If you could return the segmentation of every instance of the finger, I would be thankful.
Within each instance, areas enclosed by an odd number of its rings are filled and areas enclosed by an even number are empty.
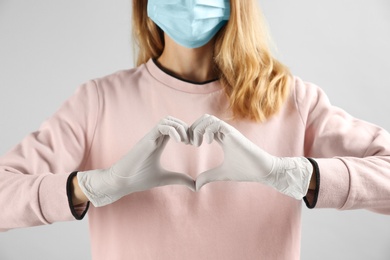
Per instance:
[[[190,126],[188,130],[188,134],[190,141],[191,144],[197,146],[198,146],[202,143],[203,139],[203,136],[201,135],[196,135],[194,134],[194,130],[196,127],[198,125],[203,121],[211,115],[205,114],[199,118]]]
[[[219,119],[213,116],[208,115],[204,115],[199,119],[190,127],[190,131],[192,132],[192,144],[196,146],[200,146],[201,145],[203,141],[203,137],[205,133],[205,131],[208,126],[216,121],[220,120]]]
[[[187,186],[190,190],[195,191],[195,181],[189,176],[185,174],[173,172],[168,172],[168,171],[163,174],[162,175],[159,186],[174,185],[182,185]]]
[[[205,130],[206,142],[209,144],[211,144],[217,135],[219,138],[219,136],[221,129],[221,120],[218,120],[207,126]]]
[[[193,129],[203,121],[212,115],[206,114],[205,114],[203,115],[194,122],[190,127],[190,129]]]
[[[182,143],[183,141],[186,145],[187,144],[189,143],[188,130],[188,125],[184,122],[178,119],[171,116],[168,116],[164,122],[164,124],[174,127],[177,131],[180,136],[181,140]]]
[[[188,128],[187,124],[180,120],[173,117],[168,117],[162,120],[161,120],[158,127],[159,131],[159,135],[164,134],[162,135],[167,135],[169,134],[175,141],[179,142],[183,142],[187,144],[189,143],[188,132]],[[159,127],[161,126],[169,126],[170,131],[167,132],[166,129],[169,129],[165,127]],[[178,136],[173,132],[174,128],[179,137],[179,139],[175,138]],[[161,129],[164,129],[164,132],[161,131]]]
[[[231,125],[222,120],[218,119],[217,120],[208,126],[207,126],[205,130],[206,140],[209,144],[210,143],[214,140],[215,140],[222,145],[224,144],[224,138],[228,135],[233,135],[242,136],[242,134],[235,128]]]
[[[179,142],[181,141],[181,137],[177,131],[175,127],[170,126],[166,125],[159,125],[157,128],[160,134],[161,135],[168,136],[177,142]]]
[[[199,135],[205,136],[207,144],[211,144],[216,137],[219,139],[221,133],[228,132],[226,129],[228,129],[228,128],[224,126],[228,124],[214,116],[209,116],[195,126],[194,132],[194,136]]]

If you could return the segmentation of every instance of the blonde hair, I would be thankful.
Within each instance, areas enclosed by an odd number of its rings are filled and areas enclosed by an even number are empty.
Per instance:
[[[255,0],[231,0],[231,16],[226,25],[220,30],[215,39],[214,56],[215,65],[220,77],[221,82],[229,99],[230,105],[234,118],[247,118],[254,121],[263,122],[279,111],[288,94],[291,77],[290,70],[273,57],[269,45],[269,35],[260,10]],[[133,30],[134,38],[139,47],[137,65],[143,64],[151,58],[157,58],[161,55],[164,48],[164,33],[147,15],[147,0],[133,0]]]

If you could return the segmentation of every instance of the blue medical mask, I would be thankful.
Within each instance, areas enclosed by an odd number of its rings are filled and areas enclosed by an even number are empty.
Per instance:
[[[169,36],[177,43],[188,48],[197,48],[202,46],[209,42],[226,23],[230,16],[230,0],[148,0],[147,12],[149,17]]]

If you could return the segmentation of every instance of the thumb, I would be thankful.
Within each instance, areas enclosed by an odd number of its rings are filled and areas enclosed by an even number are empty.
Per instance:
[[[198,191],[205,185],[212,182],[219,181],[226,181],[230,180],[230,179],[224,170],[222,166],[219,166],[219,167],[206,171],[202,173],[197,177],[196,182],[196,191]]]
[[[195,191],[195,181],[188,175],[181,173],[165,171],[165,172],[162,173],[160,181],[159,186],[174,185],[182,185],[187,186],[190,190]]]

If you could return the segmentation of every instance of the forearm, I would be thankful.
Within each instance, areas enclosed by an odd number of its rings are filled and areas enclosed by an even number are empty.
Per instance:
[[[0,215],[0,230],[7,230],[17,228],[29,227],[53,223],[63,221],[71,221],[73,217],[68,208],[68,198],[64,190],[68,175],[69,174],[22,174],[15,170],[11,171],[9,166],[6,170],[0,170],[0,203],[2,211]]]

